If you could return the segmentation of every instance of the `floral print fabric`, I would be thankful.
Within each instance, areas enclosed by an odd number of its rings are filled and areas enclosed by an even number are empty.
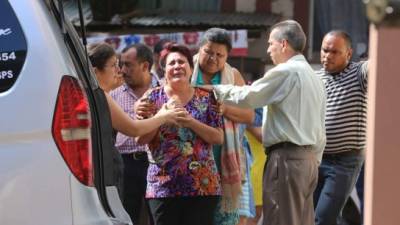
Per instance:
[[[148,169],[146,198],[158,198],[184,196],[196,196],[221,195],[220,179],[212,153],[212,146],[199,137],[195,132],[188,128],[171,125],[162,125],[153,139],[149,144],[150,153],[150,164]],[[194,96],[185,106],[186,110],[190,113],[193,118],[203,123],[212,127],[218,128],[222,127],[222,120],[217,110],[217,102],[212,93],[200,88],[195,88]],[[168,97],[162,87],[151,90],[148,96],[149,101],[154,104],[159,109],[168,101]]]

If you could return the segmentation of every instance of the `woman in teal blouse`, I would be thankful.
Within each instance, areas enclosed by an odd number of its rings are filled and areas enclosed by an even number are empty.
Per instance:
[[[214,225],[236,225],[239,220],[239,216],[238,212],[241,189],[241,184],[240,153],[241,144],[239,134],[239,123],[251,123],[255,112],[251,109],[243,109],[226,105],[221,105],[220,110],[223,116],[224,122],[224,127],[225,143],[222,145],[214,145],[213,150],[214,155],[221,178],[222,194],[215,216]],[[196,86],[214,84],[232,84],[240,86],[245,85],[245,82],[239,71],[227,64],[227,58],[232,47],[230,34],[226,30],[219,28],[211,28],[205,32],[201,41],[199,52],[194,58],[194,71],[192,77],[192,84]]]

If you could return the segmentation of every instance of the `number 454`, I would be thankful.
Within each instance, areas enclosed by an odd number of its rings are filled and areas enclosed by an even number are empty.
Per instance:
[[[0,57],[0,61],[2,61],[15,60],[16,58],[15,52],[9,52],[11,53],[3,52],[5,53],[1,53]]]

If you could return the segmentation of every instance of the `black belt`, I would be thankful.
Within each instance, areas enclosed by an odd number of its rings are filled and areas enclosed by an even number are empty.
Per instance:
[[[148,159],[147,152],[143,152],[142,151],[138,152],[135,152],[127,154],[122,154],[123,156],[134,159],[134,160],[138,160],[142,161],[146,160],[147,161]]]
[[[365,151],[363,150],[349,150],[347,151],[335,153],[324,152],[323,157],[324,158],[331,158],[343,156],[352,156],[361,155],[365,154]]]
[[[279,142],[281,143],[274,144],[268,147],[266,147],[266,154],[267,154],[277,149],[287,148],[292,147],[298,147],[309,148],[312,146],[310,145],[302,145],[302,146],[289,142]]]

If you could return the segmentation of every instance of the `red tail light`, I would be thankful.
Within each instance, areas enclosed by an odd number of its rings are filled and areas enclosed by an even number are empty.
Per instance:
[[[52,133],[61,154],[72,172],[80,182],[88,186],[93,186],[93,178],[92,155],[90,132],[91,122],[89,106],[86,96],[76,79],[70,76],[64,76],[61,81],[53,121]]]

